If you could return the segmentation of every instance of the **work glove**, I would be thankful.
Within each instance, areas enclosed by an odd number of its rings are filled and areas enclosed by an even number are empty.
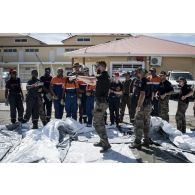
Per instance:
[[[64,100],[65,99],[61,99],[60,103],[63,107],[65,105]]]
[[[80,105],[81,103],[81,99],[79,97],[77,100],[77,104]]]

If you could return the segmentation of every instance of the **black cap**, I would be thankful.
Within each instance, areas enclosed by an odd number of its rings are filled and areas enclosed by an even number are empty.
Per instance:
[[[149,71],[157,73],[156,72],[156,68],[153,67],[149,69]]]
[[[52,68],[49,67],[45,68],[45,71],[51,71],[51,69]]]
[[[185,78],[183,77],[179,77],[177,81],[177,82],[182,81],[187,82]]]
[[[129,71],[124,74],[127,75],[131,76],[131,71],[130,73]]]
[[[96,63],[96,67],[101,66],[105,67],[105,69],[107,65],[105,61],[99,61]]]
[[[147,74],[149,72],[145,69],[140,67],[140,69],[139,67],[136,71],[136,73],[142,73]]]
[[[166,76],[167,75],[165,71],[161,71],[159,75],[165,75]]]

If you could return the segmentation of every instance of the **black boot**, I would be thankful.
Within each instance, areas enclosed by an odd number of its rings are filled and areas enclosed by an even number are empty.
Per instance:
[[[33,128],[31,129],[38,129],[38,122],[33,122]]]
[[[79,121],[82,125],[82,117],[79,117]]]
[[[20,122],[22,123],[26,123],[29,122],[25,119],[21,119]]]
[[[141,150],[142,144],[141,145],[141,140],[134,139],[136,140],[128,146],[130,147],[128,148],[132,149],[136,149]]]
[[[85,123],[87,123],[87,117],[83,117],[84,124]]]
[[[44,126],[49,122],[46,121],[41,122],[43,123],[43,127]]]
[[[103,147],[103,142],[101,141],[93,144],[95,147]]]
[[[14,124],[16,123],[16,119],[11,119],[11,123]]]
[[[105,140],[102,140],[103,145],[102,146],[102,150],[101,148],[100,153],[103,153],[108,151],[111,147],[111,146],[108,141],[108,139],[103,139]]]
[[[152,143],[152,140],[149,138],[144,138],[143,143],[142,145],[148,148],[149,148]]]

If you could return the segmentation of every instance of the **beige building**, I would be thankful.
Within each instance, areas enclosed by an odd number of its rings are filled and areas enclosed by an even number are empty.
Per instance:
[[[70,71],[73,63],[76,62],[69,57],[65,56],[64,53],[77,50],[83,48],[87,46],[91,46],[121,39],[132,36],[129,34],[85,34],[75,35],[63,40],[61,44],[53,45],[55,44],[47,44],[28,35],[19,34],[15,33],[0,33],[0,89],[4,90],[5,82],[5,77],[7,77],[8,73],[11,68],[16,69],[20,78],[23,83],[25,83],[29,80],[31,73],[31,69],[37,69],[39,73],[39,76],[43,74],[45,68],[50,66],[52,70],[52,74],[55,74],[58,67],[64,67],[65,71]],[[4,99],[4,92],[0,92],[0,100]],[[85,64],[85,58],[82,58],[82,63]],[[23,89],[25,89],[25,85],[23,85]]]
[[[49,45],[31,37],[27,35],[18,34],[14,34],[0,34],[0,64],[1,72],[8,72],[10,68],[18,69],[17,70],[22,82],[26,82],[29,79],[31,70],[37,68],[41,76],[45,67],[51,67],[53,71],[53,75],[55,73],[57,68],[63,66],[68,72],[72,66],[73,62],[70,58],[65,56],[64,53],[76,50],[83,48],[87,46],[91,46],[96,45],[102,43],[109,42],[114,40],[118,40],[124,38],[132,36],[128,34],[87,34],[75,35],[66,39],[62,41],[62,44],[54,45]],[[83,60],[82,63],[86,63]]]

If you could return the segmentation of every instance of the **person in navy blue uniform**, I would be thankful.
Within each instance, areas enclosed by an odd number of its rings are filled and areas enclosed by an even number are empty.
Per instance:
[[[10,70],[10,79],[6,82],[5,97],[7,102],[9,102],[10,106],[10,112],[11,122],[14,123],[16,122],[16,116],[18,111],[18,121],[20,121],[20,123],[23,119],[24,108],[23,107],[23,99],[24,101],[23,93],[21,87],[20,78],[17,77],[17,72],[14,70]]]
[[[42,98],[41,94],[43,89],[43,85],[37,77],[38,77],[38,71],[33,69],[31,73],[32,77],[27,83],[27,87],[26,85],[27,90],[26,101],[26,112],[24,116],[24,122],[30,121],[29,120],[32,115],[33,130],[34,129],[38,129],[38,124],[39,116],[40,116],[44,126],[45,125],[47,124],[46,119],[44,113],[42,113],[42,104],[43,106]]]
[[[52,79],[52,78],[51,74],[50,76],[51,70],[50,68],[45,68],[45,73],[44,75],[40,77],[40,81],[43,82],[43,98],[44,102],[43,104],[44,114],[45,112],[47,122],[49,122],[51,118],[52,108],[52,98],[50,90],[50,83]]]
[[[119,115],[120,101],[122,93],[123,87],[122,83],[119,80],[119,73],[115,73],[114,76],[113,81],[110,83],[109,96],[108,98],[109,102],[110,117],[111,125],[113,125],[116,121],[116,126],[119,127],[119,122],[120,120]]]
[[[177,129],[181,131],[182,133],[186,133],[186,119],[185,114],[189,104],[189,96],[190,98],[193,94],[193,89],[192,91],[191,86],[187,85],[187,81],[184,77],[180,77],[177,82],[178,82],[180,87],[181,87],[179,95],[178,106],[176,116],[175,115],[177,125]]]

